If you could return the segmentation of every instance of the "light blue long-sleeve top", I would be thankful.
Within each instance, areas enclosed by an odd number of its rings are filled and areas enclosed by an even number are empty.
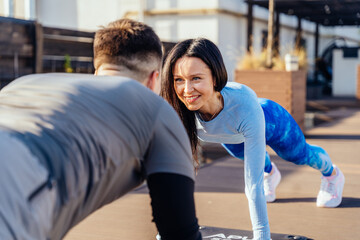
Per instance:
[[[244,154],[245,152],[244,163],[245,193],[248,199],[251,220],[254,234],[253,239],[270,239],[270,230],[267,213],[266,201],[263,189],[263,182],[265,159],[266,144],[265,135],[265,123],[264,114],[256,96],[255,92],[245,85],[233,82],[229,82],[221,92],[224,102],[224,106],[221,112],[212,121],[203,121],[197,112],[196,115],[196,120],[198,136],[202,141],[229,144],[244,143]]]

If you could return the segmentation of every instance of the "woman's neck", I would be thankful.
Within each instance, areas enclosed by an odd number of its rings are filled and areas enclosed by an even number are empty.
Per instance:
[[[220,92],[216,92],[216,95],[214,96],[214,100],[209,103],[209,107],[208,110],[199,110],[198,112],[200,116],[203,121],[210,121],[216,117],[222,110],[224,105],[223,98]]]

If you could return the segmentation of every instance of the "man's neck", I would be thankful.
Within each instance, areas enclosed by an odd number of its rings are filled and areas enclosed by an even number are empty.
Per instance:
[[[97,70],[95,74],[95,75],[102,76],[119,76],[128,77],[134,79],[134,74],[130,71],[127,69],[121,66],[114,64],[102,64]]]

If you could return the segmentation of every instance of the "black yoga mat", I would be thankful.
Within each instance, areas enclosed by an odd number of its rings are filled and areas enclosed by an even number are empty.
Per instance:
[[[235,229],[222,228],[207,226],[200,226],[200,231],[204,240],[238,240],[242,239],[243,240],[248,239],[248,240],[252,239],[253,236],[252,231],[250,231]],[[303,236],[288,234],[283,234],[271,233],[271,239],[274,240],[313,240],[304,236]]]

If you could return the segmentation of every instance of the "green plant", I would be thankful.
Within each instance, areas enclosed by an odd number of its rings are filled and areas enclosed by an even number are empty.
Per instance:
[[[73,72],[73,68],[71,66],[71,58],[67,53],[64,57],[64,71],[68,73],[72,73]]]

